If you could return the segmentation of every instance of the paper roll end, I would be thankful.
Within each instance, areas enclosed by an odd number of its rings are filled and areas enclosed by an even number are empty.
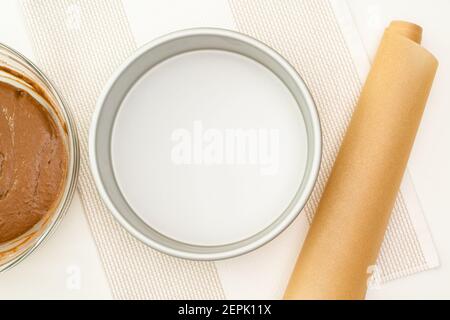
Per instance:
[[[419,44],[421,44],[422,39],[423,29],[422,27],[416,24],[410,22],[402,21],[392,21],[388,29],[389,30],[398,33],[415,42]]]

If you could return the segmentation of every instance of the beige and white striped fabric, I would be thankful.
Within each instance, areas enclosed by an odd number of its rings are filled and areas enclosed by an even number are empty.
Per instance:
[[[93,235],[115,298],[124,299],[160,299],[169,298],[192,299],[209,299],[224,298],[223,290],[214,263],[194,262],[172,258],[150,249],[133,238],[116,223],[103,204],[95,188],[88,166],[87,139],[91,117],[99,92],[115,68],[137,48],[120,0],[22,0],[24,14],[38,65],[54,82],[75,114],[79,128],[82,154],[79,190]],[[318,105],[324,131],[324,162],[317,188],[305,211],[308,217],[312,217],[359,94],[361,86],[353,61],[328,0],[288,0],[284,1],[268,0],[229,0],[238,29],[265,42],[279,51],[295,66],[310,88]],[[388,280],[429,268],[401,194],[398,200],[379,263],[382,280]]]

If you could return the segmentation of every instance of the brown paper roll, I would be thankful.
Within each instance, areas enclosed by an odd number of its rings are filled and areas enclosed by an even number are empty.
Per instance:
[[[385,33],[349,127],[309,232],[298,260],[285,295],[285,299],[364,299],[366,292],[370,266],[375,265],[394,204],[438,65],[437,60],[420,45],[422,34],[422,27],[406,22],[393,22]]]

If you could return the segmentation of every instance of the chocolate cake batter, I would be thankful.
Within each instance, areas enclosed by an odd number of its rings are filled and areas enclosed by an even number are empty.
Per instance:
[[[58,203],[63,190],[67,169],[67,150],[60,132],[54,120],[42,105],[26,92],[8,84],[0,82],[0,244],[13,240],[24,234],[50,213]]]

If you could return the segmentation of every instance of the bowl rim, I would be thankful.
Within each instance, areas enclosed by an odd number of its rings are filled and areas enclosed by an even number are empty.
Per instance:
[[[277,52],[265,44],[249,36],[234,31],[217,28],[192,28],[173,32],[158,38],[144,45],[134,52],[114,73],[106,84],[98,100],[92,119],[89,135],[89,158],[90,168],[99,194],[114,217],[130,234],[145,244],[163,253],[183,259],[202,261],[215,261],[239,256],[250,252],[270,242],[289,226],[297,217],[305,206],[313,191],[317,181],[321,164],[322,150],[322,137],[320,121],[316,106],[312,96],[304,81],[291,64]],[[303,192],[290,211],[270,232],[243,246],[220,252],[209,253],[191,252],[170,247],[146,236],[129,223],[116,207],[108,194],[107,189],[101,177],[97,160],[96,151],[97,127],[107,98],[113,86],[126,70],[140,57],[155,48],[163,44],[186,37],[205,36],[222,37],[239,41],[269,55],[272,60],[283,68],[295,82],[306,103],[312,126],[314,150],[312,165]],[[174,56],[167,55],[166,59]]]

